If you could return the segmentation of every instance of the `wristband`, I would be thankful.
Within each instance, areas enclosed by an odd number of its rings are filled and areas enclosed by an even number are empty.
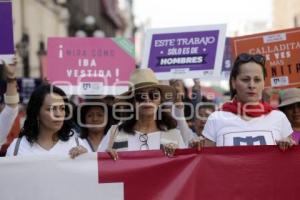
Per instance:
[[[7,104],[15,104],[19,103],[19,94],[14,95],[10,96],[7,96],[5,93],[4,95],[4,102]]]

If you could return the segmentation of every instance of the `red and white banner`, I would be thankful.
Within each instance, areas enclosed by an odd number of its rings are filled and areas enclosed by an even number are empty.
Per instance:
[[[125,152],[119,153],[119,160],[114,161],[105,153],[98,153],[98,162],[95,154],[87,154],[76,159],[47,157],[40,158],[34,157],[4,158],[0,160],[0,186],[1,190],[0,199],[8,200],[13,199],[31,200],[58,199],[70,199],[74,200],[85,199],[91,200],[102,199],[141,199],[145,200],[162,199],[262,199],[299,199],[300,179],[300,147],[298,146],[283,152],[276,146],[257,146],[255,147],[236,147],[206,148],[200,151],[193,149],[179,150],[173,158],[165,157],[161,151]]]
[[[99,184],[98,179],[98,167],[96,154],[86,154],[74,160],[66,157],[50,156],[38,156],[8,157],[0,158],[0,199],[3,200],[100,200],[118,200],[123,199],[123,183],[103,184]]]

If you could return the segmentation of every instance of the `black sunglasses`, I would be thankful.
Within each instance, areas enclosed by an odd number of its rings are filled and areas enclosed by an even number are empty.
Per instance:
[[[135,93],[134,97],[137,102],[143,102],[149,98],[151,100],[156,100],[160,98],[160,94],[159,90],[152,90],[154,91],[143,92],[139,92]]]
[[[238,58],[237,56],[236,62],[246,62],[253,61],[257,63],[263,65],[261,66],[265,66],[265,57],[262,55],[258,54],[254,54],[254,55],[246,53],[241,53],[243,54],[238,55]]]

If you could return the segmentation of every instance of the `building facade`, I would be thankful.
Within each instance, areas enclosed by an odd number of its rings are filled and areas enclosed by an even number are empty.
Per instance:
[[[41,52],[41,48],[46,48],[47,38],[55,36],[59,37],[63,36],[67,36],[68,13],[66,9],[54,3],[54,1],[44,0],[13,0],[13,16],[14,40],[18,54],[22,58],[18,59],[22,62],[20,62],[23,66],[19,68],[18,76],[29,77],[40,77],[40,65],[39,52]]]
[[[273,21],[272,25],[274,30],[290,28],[296,27],[300,27],[300,0],[273,0]]]
[[[95,30],[99,30],[104,34],[100,36],[112,37],[117,36],[133,37],[134,31],[134,27],[132,11],[132,0],[12,0],[13,6],[13,16],[14,40],[19,57],[21,67],[19,67],[18,76],[40,78],[41,76],[41,56],[46,54],[47,46],[47,39],[50,37],[62,37],[75,36],[75,31],[82,29],[87,32],[85,21],[87,17],[95,19]]]

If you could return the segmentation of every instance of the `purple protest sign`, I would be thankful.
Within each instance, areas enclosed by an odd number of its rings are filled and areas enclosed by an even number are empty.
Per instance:
[[[0,1],[0,25],[1,29],[0,34],[0,60],[4,60],[7,64],[12,62],[12,58],[14,54],[13,32],[12,13],[12,3],[9,1]]]
[[[191,70],[197,70],[201,69],[204,70],[208,70],[212,69],[215,63],[216,47],[217,46],[218,34],[219,31],[207,31],[203,32],[195,32],[181,33],[159,34],[153,34],[152,41],[150,53],[149,65],[154,71],[161,72],[166,72],[173,68],[182,68],[182,66]]]
[[[220,76],[220,72],[222,64],[223,53],[225,40],[225,26],[221,25],[215,25],[213,26],[192,27],[161,29],[154,29],[147,32],[145,46],[145,50],[142,67],[149,67],[155,72],[159,79],[182,78],[199,78],[216,76]]]
[[[227,37],[226,39],[224,53],[222,67],[221,73],[222,77],[222,79],[228,80],[232,67],[234,61],[234,57],[232,49],[232,38]]]

